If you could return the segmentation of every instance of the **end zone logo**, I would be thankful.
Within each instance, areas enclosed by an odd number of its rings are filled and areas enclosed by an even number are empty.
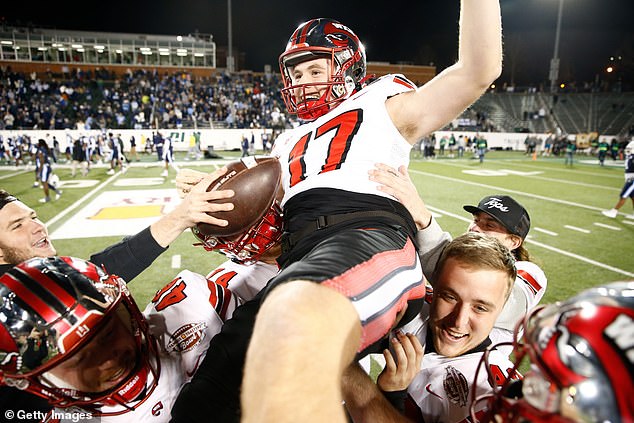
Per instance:
[[[182,326],[175,331],[167,345],[167,350],[182,353],[191,350],[205,338],[205,329],[207,328],[207,324],[203,322],[197,323],[190,323]]]

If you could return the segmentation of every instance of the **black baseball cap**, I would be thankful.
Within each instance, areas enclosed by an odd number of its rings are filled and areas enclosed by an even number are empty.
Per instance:
[[[509,196],[503,195],[492,195],[484,198],[479,202],[478,206],[467,205],[463,206],[464,210],[473,214],[480,212],[486,213],[494,218],[501,224],[511,233],[519,236],[524,240],[530,230],[530,216],[523,206]]]

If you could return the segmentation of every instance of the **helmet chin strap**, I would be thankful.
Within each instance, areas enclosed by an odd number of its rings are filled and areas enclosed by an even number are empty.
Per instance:
[[[328,105],[326,105],[322,99],[317,100],[313,100],[304,102],[298,105],[297,112],[297,116],[301,119],[307,121],[312,121],[325,114],[329,109]]]

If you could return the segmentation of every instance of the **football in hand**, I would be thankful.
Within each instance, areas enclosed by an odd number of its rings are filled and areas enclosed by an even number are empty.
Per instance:
[[[208,213],[214,217],[228,221],[228,226],[219,226],[202,223],[197,224],[198,231],[204,235],[216,237],[231,237],[241,234],[260,221],[269,209],[275,199],[281,179],[281,166],[278,160],[272,157],[259,157],[249,156],[227,164],[228,171],[210,184],[206,191],[219,190],[233,190],[235,194],[232,198],[215,200],[210,201],[216,203],[224,203],[231,202],[234,206],[233,210]]]

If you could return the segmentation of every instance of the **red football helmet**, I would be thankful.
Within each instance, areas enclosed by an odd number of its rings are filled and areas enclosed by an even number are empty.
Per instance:
[[[150,334],[147,322],[136,305],[122,279],[107,274],[90,262],[70,257],[33,258],[15,267],[0,277],[0,383],[30,392],[45,398],[53,406],[63,408],[77,406],[96,415],[118,415],[135,409],[149,397],[158,382],[160,365],[156,340]],[[81,387],[81,383],[59,375],[64,367],[86,369],[89,363],[94,367],[104,363],[86,353],[97,348],[110,354],[107,359],[116,362],[111,375],[102,374],[108,389],[96,392]],[[112,333],[124,336],[128,341],[125,358],[112,359],[113,354],[124,355],[115,340],[106,347],[90,343],[106,342],[113,337]],[[110,413],[99,409],[104,406],[115,406]],[[33,348],[33,342],[37,342],[37,348]]]
[[[234,238],[224,237],[216,237],[203,234],[195,227],[191,228],[193,233],[201,242],[201,245],[208,251],[213,251],[218,250],[234,261],[246,265],[252,264],[259,260],[262,255],[274,246],[280,241],[283,231],[283,225],[282,210],[278,201],[274,200],[271,206],[260,222],[252,227],[242,234]]]
[[[321,18],[311,20],[300,25],[292,34],[284,52],[278,58],[284,86],[281,93],[289,113],[297,114],[299,118],[306,120],[313,120],[323,115],[361,88],[366,76],[366,57],[364,47],[356,35],[347,27],[332,19]],[[292,85],[292,68],[299,63],[316,58],[326,58],[330,60],[330,74],[327,82]],[[306,88],[327,86],[325,93],[318,100],[299,100],[306,99]],[[301,96],[296,94],[301,91]]]
[[[518,325],[514,342],[515,368],[517,369],[526,357],[530,362],[530,368],[520,382],[508,380],[493,394],[478,398],[472,406],[472,418],[476,421],[473,411],[479,401],[488,401],[488,413],[478,421],[529,422],[634,422],[634,311],[634,282],[617,282],[587,290],[565,301],[535,309]],[[524,333],[523,338],[518,340],[517,334],[521,326]],[[486,366],[491,377],[491,369]]]

